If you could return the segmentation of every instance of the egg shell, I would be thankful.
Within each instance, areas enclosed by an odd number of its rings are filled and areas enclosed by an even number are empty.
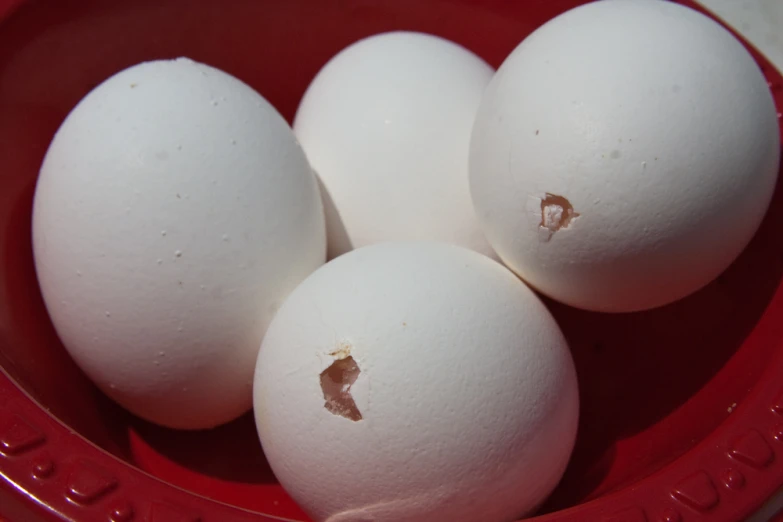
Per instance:
[[[501,264],[465,248],[439,243],[405,242],[371,245],[339,257],[312,274],[286,300],[270,326],[259,353],[254,384],[254,409],[260,438],[273,472],[287,491],[317,521],[506,521],[531,511],[552,491],[566,467],[577,429],[578,397],[575,369],[564,338],[555,321],[536,295]],[[333,381],[349,394],[356,409],[333,413],[323,383],[323,374],[346,362],[358,367],[352,378]]]
[[[220,70],[185,59],[141,63],[112,76],[89,93],[66,118],[47,151],[36,189],[33,214],[33,242],[36,268],[47,310],[61,339],[74,360],[104,392],[137,415],[163,425],[178,428],[206,428],[231,420],[251,407],[253,367],[264,332],[279,304],[300,281],[325,261],[325,225],[316,180],[288,125],[268,102],[247,85]]]
[[[471,128],[482,94],[494,71],[489,65],[468,50],[443,38],[421,33],[399,31],[371,36],[351,45],[332,58],[320,71],[307,89],[296,114],[294,130],[321,182],[326,211],[330,258],[359,247],[381,241],[400,240],[437,240],[461,245],[488,255],[494,255],[476,221],[469,196],[467,164]]]
[[[539,291],[573,306],[600,311],[636,311],[664,305],[698,290],[719,275],[742,252],[763,219],[774,189],[779,165],[780,141],[775,106],[764,77],[748,51],[721,25],[686,7],[660,0],[605,0],[580,6],[548,22],[523,41],[503,63],[485,93],[473,130],[470,154],[470,181],[472,197],[481,226],[502,260]]]

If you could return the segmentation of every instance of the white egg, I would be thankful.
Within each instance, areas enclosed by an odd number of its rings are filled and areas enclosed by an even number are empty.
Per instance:
[[[576,8],[545,24],[519,45],[501,66],[487,90],[476,119],[470,150],[470,185],[477,214],[488,239],[504,262],[541,292],[573,306],[600,311],[634,311],[664,305],[701,288],[722,272],[744,249],[764,217],[775,186],[779,163],[780,141],[774,103],[764,78],[750,54],[727,30],[701,14],[672,2],[653,0],[604,0]]]
[[[298,109],[294,123],[294,131],[321,181],[326,213],[330,257],[376,242],[396,240],[435,240],[457,244],[490,255],[494,255],[476,221],[469,194],[467,166],[471,128],[483,92],[493,73],[493,69],[465,48],[436,36],[411,32],[391,32],[366,38],[346,48],[328,62],[313,80]]]
[[[312,274],[288,297],[270,326],[259,353],[254,386],[254,408],[260,439],[276,477],[297,502],[317,521],[344,522],[361,520],[421,522],[438,520],[495,522],[511,520],[535,508],[553,489],[563,473],[574,442],[579,412],[576,373],[564,337],[550,314],[534,293],[499,263],[467,249],[439,242],[381,243],[358,249],[334,260]]]
[[[231,420],[251,407],[253,367],[264,332],[275,311],[290,291],[325,260],[325,226],[317,184],[303,153],[285,121],[265,99],[241,81],[217,69],[185,59],[142,63],[112,76],[87,95],[67,117],[51,143],[40,172],[33,209],[33,240],[36,268],[47,309],[63,343],[76,362],[104,392],[131,411],[153,422],[176,428],[205,428]]]

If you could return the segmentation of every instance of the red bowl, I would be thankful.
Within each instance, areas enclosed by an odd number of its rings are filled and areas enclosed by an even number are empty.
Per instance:
[[[257,521],[306,518],[275,480],[265,460],[249,414],[223,427],[203,432],[175,432],[139,420],[110,402],[87,380],[66,354],[47,316],[35,277],[30,238],[31,204],[37,173],[50,139],[68,112],[86,93],[109,75],[140,61],[185,56],[219,67],[252,85],[290,119],[310,79],[332,55],[360,37],[400,28],[434,33],[463,44],[495,66],[532,30],[556,15],[583,2],[576,0],[432,0],[258,1],[116,0],[48,1],[0,0],[0,367],[0,518],[21,522],[62,520],[130,522]],[[549,303],[569,339],[579,373],[582,410],[579,435],[572,461],[561,483],[541,511],[541,521],[685,522],[698,520],[736,522],[756,510],[783,482],[783,186],[779,184],[766,220],[743,255],[711,285],[679,303],[644,313],[609,315],[585,312]],[[780,107],[783,103],[783,79],[763,58],[754,52]]]

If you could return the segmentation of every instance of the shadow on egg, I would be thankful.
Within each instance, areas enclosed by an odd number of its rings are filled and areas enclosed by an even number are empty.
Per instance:
[[[728,269],[703,289],[675,303],[648,311],[623,314],[611,314],[583,311],[543,298],[568,338],[578,373],[581,405],[579,431],[573,457],[560,485],[541,511],[548,512],[618,489],[676,459],[717,427],[712,419],[722,417],[713,408],[721,408],[724,420],[737,405],[735,397],[742,397],[755,382],[721,381],[718,374],[732,358],[743,358],[743,365],[752,364],[751,359],[764,360],[758,353],[770,349],[750,335],[754,329],[762,329],[774,319],[763,321],[762,317],[783,275],[783,167],[768,212],[750,244]],[[646,432],[645,447],[635,445],[634,434]],[[681,432],[665,441],[663,434],[674,425]],[[665,462],[651,455],[667,454]],[[629,459],[619,467],[614,459]]]
[[[330,193],[319,176],[316,171],[316,178],[319,188],[323,205],[326,222],[327,232],[327,260],[331,260],[341,255],[354,249],[343,221]]]

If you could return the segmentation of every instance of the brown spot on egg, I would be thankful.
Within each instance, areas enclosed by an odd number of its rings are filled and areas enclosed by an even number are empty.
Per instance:
[[[570,226],[574,219],[580,216],[574,211],[573,207],[565,197],[549,193],[545,193],[545,198],[541,200],[541,221],[539,225],[541,229],[548,231],[548,236],[547,240],[556,232]]]
[[[356,381],[361,372],[355,360],[350,356],[336,360],[320,374],[320,382],[325,402],[324,406],[326,410],[335,415],[340,416],[355,422],[362,420],[362,416],[350,392],[352,386]]]

